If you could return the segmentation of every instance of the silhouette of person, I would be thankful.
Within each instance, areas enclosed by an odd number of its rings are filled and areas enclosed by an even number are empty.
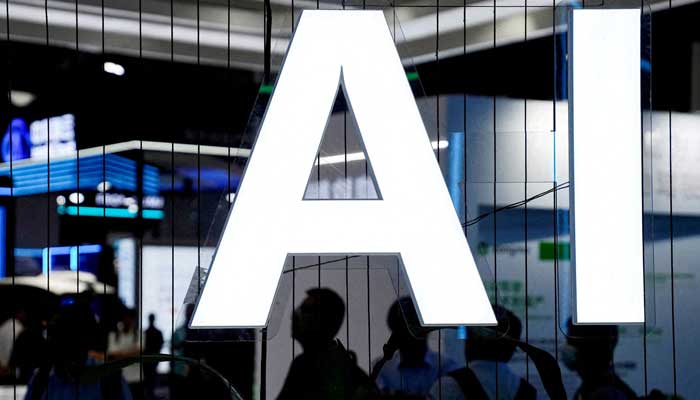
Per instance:
[[[136,325],[138,317],[136,310],[131,309],[122,310],[121,318],[115,331],[109,333],[107,349],[108,357],[110,361],[135,357],[140,356],[140,336]],[[143,389],[141,371],[141,365],[134,363],[123,368],[123,375],[130,387],[133,395],[139,399],[143,398]]]
[[[431,392],[431,397],[435,399],[442,398],[459,400],[464,399],[509,399],[521,400],[537,398],[537,391],[527,381],[513,372],[508,365],[514,353],[520,339],[522,328],[521,322],[515,314],[496,304],[493,308],[497,321],[497,326],[489,328],[473,327],[467,327],[467,338],[465,344],[465,355],[468,365],[458,370],[451,372],[448,377],[441,378],[440,382],[435,384]]]
[[[25,310],[19,310],[15,317],[21,324],[23,328],[16,338],[11,353],[9,365],[13,366],[17,372],[17,381],[21,383],[27,383],[37,369],[47,362],[46,352],[47,350],[47,344],[44,335],[44,321],[32,316]]]
[[[614,325],[574,325],[570,319],[567,323],[567,343],[562,350],[562,359],[567,368],[576,372],[583,381],[573,397],[577,400],[616,400],[637,399],[636,393],[614,372],[614,351],[618,341],[618,327]]]
[[[385,353],[384,358],[375,364],[376,378],[376,384],[383,395],[406,398],[425,398],[430,392],[431,388],[438,378],[458,368],[457,364],[453,360],[430,349],[427,342],[427,337],[430,330],[422,328],[414,305],[410,297],[403,297],[392,304],[387,315],[387,323],[391,331],[391,336],[384,349]]]
[[[190,374],[190,368],[185,362],[179,361],[172,361],[170,375],[169,379],[172,381],[171,394],[171,399],[188,399],[192,397],[194,389],[192,385],[187,381]],[[191,319],[194,312],[194,304],[189,303],[185,305],[184,314],[184,320],[180,326],[176,329],[172,336],[171,343],[171,350],[173,355],[182,357],[191,356],[190,349],[187,345],[187,328],[188,324]]]
[[[373,396],[374,389],[368,377],[357,365],[354,355],[345,349],[335,337],[343,322],[345,307],[343,300],[332,290],[325,288],[318,288],[307,291],[307,296],[301,305],[295,310],[292,320],[292,336],[302,345],[303,353],[296,357],[293,361],[278,399],[284,400],[321,399],[329,400],[338,399],[365,399]]]
[[[14,372],[11,367],[10,362],[13,351],[14,351],[16,338],[23,332],[24,328],[22,321],[26,321],[25,312],[23,308],[18,306],[0,325],[0,380],[1,384],[10,384],[14,379]]]
[[[131,400],[131,395],[129,389],[119,371],[105,374],[94,379],[84,379],[83,373],[88,368],[96,365],[97,361],[89,355],[90,350],[94,350],[96,343],[98,328],[94,315],[87,304],[78,301],[63,308],[49,326],[49,344],[51,360],[50,364],[39,369],[30,380],[25,398],[27,400],[65,400],[83,399],[106,400]]]
[[[155,327],[155,315],[151,313],[148,317],[149,325],[145,332],[144,354],[159,354],[164,343],[163,335],[161,331]],[[156,382],[158,363],[150,362],[143,363],[144,384],[147,394],[152,398]]]

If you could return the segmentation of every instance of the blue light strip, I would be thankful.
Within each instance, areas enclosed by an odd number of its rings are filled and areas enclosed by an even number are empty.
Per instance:
[[[464,193],[462,185],[465,185],[464,190],[466,190],[466,181],[464,173],[465,157],[464,158],[465,140],[465,132],[451,132],[449,135],[449,149],[447,182],[450,195],[454,206],[460,221],[464,219]],[[465,340],[467,336],[466,326],[459,326],[457,329],[457,339]]]
[[[70,248],[70,270],[73,271],[77,271],[78,269],[78,247],[74,246]]]
[[[15,257],[42,257],[43,251],[43,249],[39,248],[16,248],[15,247],[14,252]]]
[[[78,190],[78,163],[76,158],[50,162],[50,167],[44,162],[39,162],[28,165],[21,165],[13,167],[14,196],[22,196],[52,192]],[[109,181],[115,189],[135,192],[138,188],[137,179],[137,163],[133,160],[112,154],[107,154],[103,163],[103,156],[99,155],[80,158],[79,178],[80,188],[93,190],[104,180]],[[160,188],[160,177],[158,168],[146,164],[143,169],[143,190],[146,195],[158,195]],[[9,176],[10,172],[9,167],[0,167],[0,176]],[[10,196],[9,188],[0,188],[0,196]]]
[[[1,206],[0,207],[0,277],[4,277],[6,275],[7,265],[6,266],[7,259],[6,255],[7,247],[6,239],[7,227],[6,208]]]
[[[46,275],[49,272],[51,260],[49,256],[49,248],[44,248],[42,252],[42,274]]]
[[[59,206],[57,209],[58,214],[65,215],[87,217],[100,217],[123,218],[136,218],[137,213],[124,208],[109,208],[85,206]],[[161,210],[149,210],[147,209],[142,211],[142,217],[145,219],[163,219],[165,213]]]
[[[69,266],[71,271],[77,271],[79,259],[79,255],[86,254],[96,254],[102,252],[102,246],[94,244],[89,245],[71,246],[61,246],[41,248],[15,248],[14,253],[16,257],[37,257],[41,256],[42,260],[42,273],[46,274],[53,269],[53,262],[52,257],[57,256],[66,255],[70,256]]]

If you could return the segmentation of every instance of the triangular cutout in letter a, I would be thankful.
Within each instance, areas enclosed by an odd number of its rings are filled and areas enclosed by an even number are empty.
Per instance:
[[[313,160],[313,164],[304,196],[305,200],[334,199],[344,199],[361,198],[365,200],[371,200],[380,199],[379,190],[370,160],[367,156],[362,136],[356,128],[357,123],[341,83],[338,88],[334,105],[336,111],[339,106],[347,108],[343,119],[344,141],[334,140],[340,135],[331,135],[334,129],[339,129],[339,126],[332,127],[333,121],[329,119],[321,140],[317,154],[317,158]],[[356,174],[358,167],[364,170],[364,177],[356,175],[354,180],[347,171],[349,166],[354,166]],[[339,181],[339,176],[345,174],[344,191],[337,187],[334,191],[333,185]],[[340,117],[335,122],[341,122]],[[336,175],[334,180],[332,175]]]

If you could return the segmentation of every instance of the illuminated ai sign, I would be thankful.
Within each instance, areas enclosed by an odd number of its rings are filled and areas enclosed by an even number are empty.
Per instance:
[[[218,247],[191,323],[192,328],[241,327],[262,327],[266,324],[287,255],[344,255],[351,254],[396,255],[401,260],[422,324],[429,326],[490,325],[496,322],[487,296],[437,162],[383,14],[379,11],[304,11],[293,39]],[[355,116],[376,181],[380,200],[303,200],[307,183],[339,86],[343,89]],[[422,183],[422,190],[415,191],[415,181]]]

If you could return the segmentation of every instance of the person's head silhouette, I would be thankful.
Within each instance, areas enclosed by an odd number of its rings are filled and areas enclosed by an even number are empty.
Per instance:
[[[618,341],[618,327],[614,325],[574,325],[570,319],[567,323],[567,345],[563,351],[563,359],[567,367],[579,373],[584,380],[589,377],[607,373],[612,367],[614,351]]]
[[[78,301],[62,308],[49,327],[49,341],[56,372],[61,375],[73,376],[84,366],[87,359],[89,350],[94,349],[98,326],[94,315],[87,304]]]
[[[295,311],[293,317],[293,337],[301,343],[305,350],[317,348],[323,348],[329,345],[333,341],[341,326],[344,318],[345,308],[345,304],[338,294],[327,288],[315,288],[307,291],[307,296],[302,303]]]
[[[507,309],[498,305],[493,305],[494,313],[497,319],[498,325],[490,328],[470,327],[467,330],[467,339],[465,343],[465,350],[466,358],[471,361],[476,360],[483,360],[503,362],[509,362],[515,351],[522,332],[522,325],[520,320],[514,313]]]
[[[583,381],[575,393],[576,398],[587,399],[609,398],[620,399],[637,399],[637,393],[614,372],[614,353],[619,337],[617,325],[574,325],[570,319],[567,323],[567,342],[562,351],[562,359],[567,368],[576,371]]]
[[[154,326],[155,318],[156,318],[155,315],[156,314],[150,313],[148,317],[149,326]]]
[[[402,297],[393,303],[390,308],[387,317],[387,323],[393,335],[402,340],[417,340],[424,341],[429,331],[422,328],[420,322],[416,309],[410,297]]]
[[[402,297],[393,303],[389,310],[387,317],[387,323],[391,332],[391,336],[385,350],[391,353],[398,349],[401,355],[401,362],[405,365],[422,365],[428,348],[426,339],[430,330],[422,327],[414,303],[410,297]]]

